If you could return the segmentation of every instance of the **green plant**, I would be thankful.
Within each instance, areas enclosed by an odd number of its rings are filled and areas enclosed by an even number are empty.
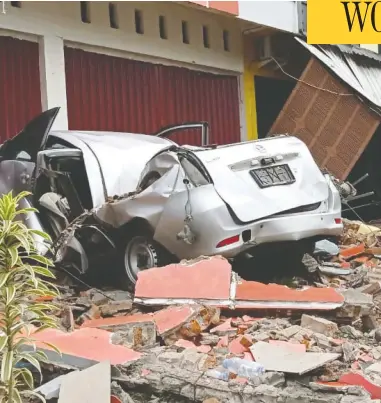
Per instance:
[[[40,362],[48,359],[42,351],[36,351],[32,330],[35,325],[33,332],[39,332],[47,328],[58,327],[53,315],[49,315],[55,308],[51,303],[37,302],[37,298],[48,296],[54,297],[58,296],[58,290],[48,281],[44,279],[55,278],[49,267],[53,265],[49,259],[37,254],[36,242],[33,236],[37,235],[49,241],[49,236],[43,232],[27,228],[20,218],[37,210],[30,208],[19,208],[20,201],[31,193],[23,192],[14,197],[11,192],[0,198],[0,351],[2,355],[0,382],[0,403],[17,403],[22,402],[22,397],[37,397],[44,401],[43,397],[33,392],[34,385],[32,372],[19,364],[29,363],[41,373]],[[54,345],[49,347],[55,349]]]

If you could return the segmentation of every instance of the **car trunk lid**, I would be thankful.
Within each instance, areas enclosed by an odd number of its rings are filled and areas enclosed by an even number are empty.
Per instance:
[[[196,155],[202,162],[212,178],[216,191],[242,223],[250,222],[288,210],[321,202],[328,198],[328,184],[305,144],[295,137],[282,136],[267,139],[219,147],[215,149],[196,151]]]

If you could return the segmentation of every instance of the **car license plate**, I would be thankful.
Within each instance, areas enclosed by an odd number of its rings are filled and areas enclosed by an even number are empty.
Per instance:
[[[288,165],[287,164],[283,165],[279,165],[270,167],[259,168],[251,170],[250,173],[258,185],[262,188],[270,187],[280,185],[285,185],[290,184],[295,182],[295,178],[292,173]]]

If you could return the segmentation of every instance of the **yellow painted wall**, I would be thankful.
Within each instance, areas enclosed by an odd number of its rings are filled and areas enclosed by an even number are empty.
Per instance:
[[[252,61],[255,60],[253,41],[253,37],[246,37],[243,44],[244,54],[244,73],[243,77],[244,89],[244,101],[247,135],[247,140],[254,140],[258,138],[257,119],[256,91],[255,88],[255,76],[283,79],[285,78],[282,72],[268,69],[260,62]]]
[[[255,76],[269,77],[274,78],[285,78],[277,72],[272,71],[268,70],[264,67],[263,68],[259,62],[245,62],[244,69],[244,101],[246,122],[247,136],[247,140],[254,140],[258,138],[257,121],[256,91],[255,90]]]

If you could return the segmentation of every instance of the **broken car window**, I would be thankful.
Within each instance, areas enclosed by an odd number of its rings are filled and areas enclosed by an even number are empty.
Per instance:
[[[187,177],[194,186],[201,186],[206,185],[209,183],[208,182],[204,176],[200,171],[199,169],[195,167],[193,163],[190,162],[187,158],[183,157],[180,160],[182,166],[184,170]]]

